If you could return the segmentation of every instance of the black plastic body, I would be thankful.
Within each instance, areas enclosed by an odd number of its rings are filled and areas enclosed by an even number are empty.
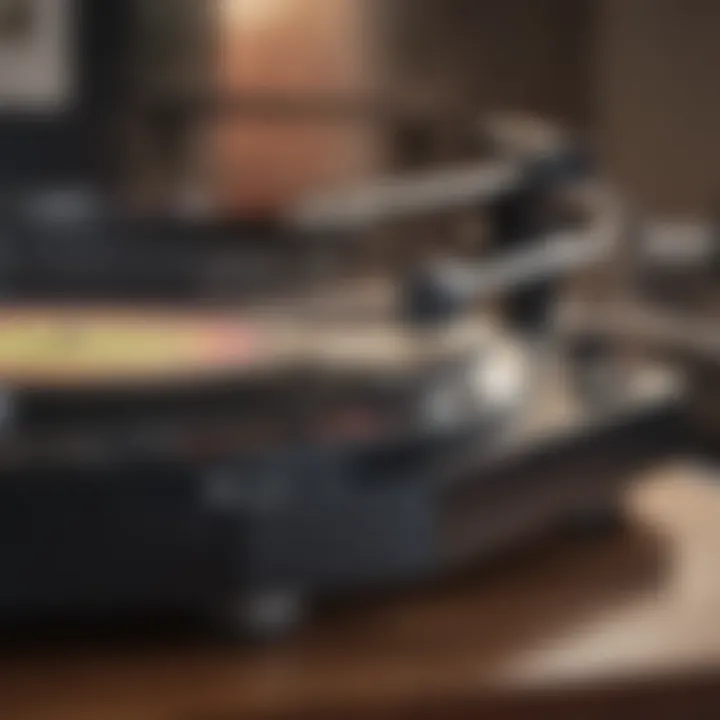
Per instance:
[[[486,427],[431,443],[427,437],[369,446],[300,446],[270,453],[231,455],[208,462],[127,460],[74,467],[62,466],[5,468],[0,475],[0,611],[5,617],[65,613],[77,614],[177,610],[202,613],[248,594],[288,588],[312,595],[333,594],[418,580],[499,551],[509,542],[577,513],[615,501],[640,466],[674,450],[681,439],[678,401],[667,399],[517,447],[503,447]]]
[[[73,192],[76,197],[65,200],[62,192],[30,194],[4,198],[4,212],[0,201],[0,298],[16,302],[135,303],[170,305],[204,302],[232,302],[288,289],[313,279],[305,237],[271,228],[250,227],[241,222],[170,217],[133,217],[109,207],[103,198],[80,188]],[[62,208],[65,202],[79,204],[77,208]]]

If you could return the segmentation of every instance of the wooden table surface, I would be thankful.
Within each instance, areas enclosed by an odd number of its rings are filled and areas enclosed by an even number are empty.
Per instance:
[[[640,480],[628,498],[629,528],[612,536],[574,543],[565,538],[547,538],[533,547],[476,572],[433,587],[328,608],[296,636],[272,647],[226,647],[188,636],[111,638],[57,643],[17,640],[0,653],[0,715],[3,719],[46,718],[56,720],[139,720],[205,717],[294,716],[303,711],[327,711],[330,717],[345,717],[345,710],[431,702],[500,690],[559,687],[569,684],[645,677],[659,673],[712,668],[720,659],[720,573],[716,572],[720,549],[720,485],[710,470],[687,464],[661,468]]]

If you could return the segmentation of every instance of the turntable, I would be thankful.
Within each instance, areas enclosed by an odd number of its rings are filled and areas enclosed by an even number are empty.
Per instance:
[[[0,569],[0,611],[4,617],[183,610],[222,619],[228,628],[267,635],[289,628],[315,598],[421,580],[471,563],[571,519],[616,520],[624,487],[636,469],[674,446],[681,400],[672,378],[645,369],[630,372],[621,392],[578,393],[563,372],[563,348],[540,336],[557,289],[569,275],[607,261],[617,227],[604,204],[585,232],[563,230],[527,239],[488,261],[424,258],[405,273],[325,275],[273,293],[241,292],[230,302],[181,305],[161,282],[160,302],[151,302],[130,283],[97,296],[98,284],[84,295],[74,281],[80,268],[85,278],[112,277],[114,255],[98,254],[86,265],[81,241],[66,276],[54,270],[33,288],[31,243],[18,242],[27,224],[5,242],[5,306],[0,312]],[[312,236],[322,224],[342,222],[345,236],[399,212],[409,216],[495,201],[498,183],[484,171],[445,175],[438,184],[429,175],[342,193],[297,216]],[[486,313],[485,301],[495,297],[514,298],[540,286],[530,324],[508,325]],[[517,168],[523,191],[511,214],[528,212],[524,162]],[[55,233],[35,228],[41,248]],[[202,268],[182,277],[208,280]],[[130,264],[142,269],[142,253]]]
[[[31,309],[0,316],[0,372],[3,382],[3,432],[0,443],[0,562],[5,580],[0,595],[2,616],[178,611],[207,613],[230,629],[265,634],[287,629],[315,597],[418,580],[471,562],[571,518],[617,514],[621,492],[632,470],[672,445],[678,406],[676,390],[666,382],[636,391],[608,414],[580,406],[536,417],[547,402],[530,389],[522,347],[503,340],[479,320],[444,330],[412,332],[393,322],[370,323],[349,335],[331,321],[302,323],[267,311],[224,316],[54,310]],[[557,366],[533,377],[536,388],[554,383]]]

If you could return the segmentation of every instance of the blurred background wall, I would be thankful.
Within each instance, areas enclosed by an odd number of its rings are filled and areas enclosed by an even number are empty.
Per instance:
[[[395,12],[388,42],[393,64],[405,85],[420,86],[426,83],[440,95],[453,92],[457,99],[481,109],[508,108],[545,114],[564,120],[585,125],[592,120],[594,111],[592,92],[595,57],[596,3],[591,0],[394,0]]]
[[[720,207],[720,81],[720,3],[715,0],[601,0],[598,27],[598,125],[608,166],[642,205],[652,210],[675,213],[716,213]]]
[[[221,208],[238,213],[275,206],[319,185],[337,183],[413,163],[462,159],[475,151],[468,135],[475,117],[488,110],[504,109],[536,112],[585,129],[597,140],[607,169],[649,211],[714,213],[720,197],[720,149],[714,135],[720,122],[720,86],[714,77],[720,64],[720,3],[715,0],[149,0],[57,0],[72,4],[77,29],[78,93],[68,111],[52,115],[0,105],[0,182],[88,177],[110,179],[121,163],[134,179],[156,175],[178,180],[183,162],[193,164]],[[147,131],[147,99],[160,90],[182,96],[201,90],[210,93],[272,93],[345,103],[346,111],[308,110],[281,116],[233,112],[196,122],[193,148],[171,141],[189,123],[167,122]],[[376,96],[395,106],[391,113],[372,113],[361,107]]]
[[[425,142],[429,160],[462,159],[463,145],[481,110],[498,108],[537,112],[587,127],[593,120],[595,5],[589,0],[363,0],[220,0],[220,28],[219,86],[223,92],[308,94],[313,97],[355,98],[359,101],[378,96],[388,103],[388,111],[405,117],[344,116],[341,120],[318,115],[280,120],[265,117],[230,120],[215,127],[213,152],[220,162],[214,181],[223,206],[246,210],[284,201],[302,190],[356,178],[394,167],[404,135],[422,126],[432,135],[431,123],[446,124]]]

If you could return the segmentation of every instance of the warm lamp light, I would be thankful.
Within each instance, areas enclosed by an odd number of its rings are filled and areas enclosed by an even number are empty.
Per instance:
[[[257,29],[273,22],[286,9],[288,4],[287,0],[223,0],[222,8],[223,16],[229,23],[242,28]]]

